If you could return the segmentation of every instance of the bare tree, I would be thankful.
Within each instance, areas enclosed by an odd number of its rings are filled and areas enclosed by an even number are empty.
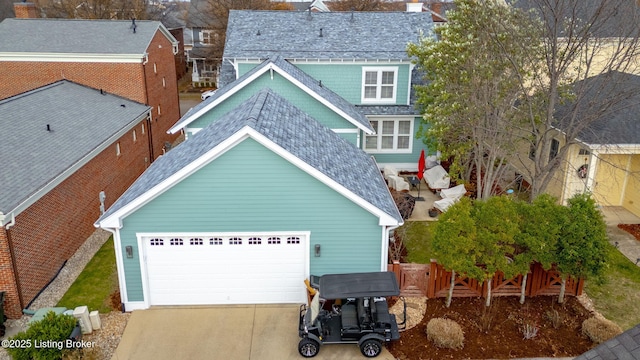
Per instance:
[[[404,8],[404,2],[400,2],[387,0],[334,0],[327,4],[327,5],[331,11],[402,11]]]
[[[599,121],[604,121],[609,113],[628,106],[626,100],[638,90],[630,87],[615,86],[616,77],[620,72],[637,73],[640,27],[639,8],[635,1],[577,0],[529,0],[516,2],[516,6],[530,9],[530,14],[542,24],[542,63],[534,77],[535,81],[530,85],[525,77],[520,76],[523,97],[520,108],[529,118],[528,125],[522,129],[525,140],[529,142],[530,151],[522,153],[517,158],[518,167],[523,171],[531,185],[531,199],[545,191],[560,169],[566,165],[570,150],[586,132],[593,132]],[[607,144],[606,134],[597,134],[600,138],[598,143]],[[598,76],[601,81],[587,81],[587,78]],[[607,92],[606,96],[593,96]]]
[[[154,5],[148,0],[66,0],[62,1],[48,0],[38,0],[37,5],[46,17],[53,18],[103,19],[151,19],[151,14],[160,12],[161,10],[158,6]]]

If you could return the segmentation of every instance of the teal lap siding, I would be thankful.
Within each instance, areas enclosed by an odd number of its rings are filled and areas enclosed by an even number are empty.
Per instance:
[[[127,245],[133,246],[135,255],[133,259],[123,258],[128,301],[143,301],[141,273],[139,265],[136,233],[233,232],[304,232],[310,231],[309,247],[310,273],[318,275],[332,273],[380,271],[382,230],[378,223],[378,218],[255,141],[247,139],[222,155],[124,219],[121,231],[122,253]],[[316,258],[312,252],[316,244],[321,245],[321,256]]]
[[[272,74],[267,72],[244,87],[211,110],[191,123],[188,128],[203,128],[212,123],[222,116],[259,91],[264,88],[270,88],[300,109],[314,118],[322,124],[331,129],[357,129],[356,126],[296,86],[276,72]]]

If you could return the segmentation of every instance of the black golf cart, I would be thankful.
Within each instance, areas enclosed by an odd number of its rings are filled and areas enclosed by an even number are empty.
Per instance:
[[[302,305],[300,309],[299,330],[300,341],[298,347],[299,353],[304,357],[314,357],[319,351],[321,344],[340,344],[349,343],[358,344],[363,355],[367,357],[374,357],[380,354],[384,343],[396,340],[400,337],[399,330],[404,328],[406,316],[406,304],[402,323],[398,324],[394,314],[390,314],[386,297],[399,296],[399,289],[394,272],[377,272],[373,273],[332,274],[319,277],[311,276],[311,285],[319,290],[313,298],[310,305]]]

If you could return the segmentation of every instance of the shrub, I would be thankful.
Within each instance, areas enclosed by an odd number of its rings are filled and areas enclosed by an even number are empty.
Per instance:
[[[460,325],[451,319],[439,318],[433,318],[428,322],[426,331],[427,337],[430,341],[433,341],[436,346],[441,348],[460,349],[464,347],[464,334]]]
[[[562,323],[563,322],[562,317],[556,309],[550,309],[552,310],[548,310],[545,314],[545,317],[550,321],[554,329],[558,329],[561,327]]]
[[[582,327],[582,333],[590,338],[594,343],[598,344],[606,341],[622,333],[622,329],[616,324],[611,321],[604,318],[596,317],[591,317],[583,322]]]
[[[28,360],[32,359],[53,360],[61,359],[66,342],[75,326],[77,321],[74,317],[70,315],[56,314],[51,311],[44,316],[41,320],[31,323],[27,330],[19,333],[9,339],[10,343],[16,346],[9,346],[7,350],[14,360]]]
[[[522,325],[520,329],[523,335],[523,339],[526,340],[532,339],[536,337],[538,332],[539,328],[534,322],[527,321]]]

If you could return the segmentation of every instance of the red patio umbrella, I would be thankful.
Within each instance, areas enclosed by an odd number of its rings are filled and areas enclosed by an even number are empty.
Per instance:
[[[418,171],[417,176],[419,180],[418,187],[418,197],[415,199],[419,201],[424,201],[424,199],[420,197],[420,188],[421,182],[423,178],[425,169],[425,157],[424,148],[421,152],[418,163]]]

